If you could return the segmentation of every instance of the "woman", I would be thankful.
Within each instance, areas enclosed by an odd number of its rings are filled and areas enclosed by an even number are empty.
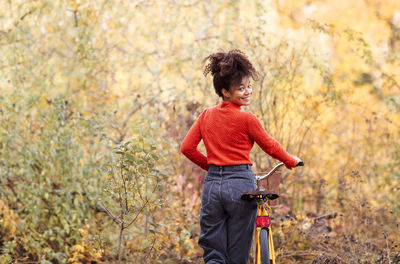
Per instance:
[[[283,162],[289,168],[295,167],[301,159],[290,155],[282,148],[280,144],[266,133],[257,117],[249,112],[241,112],[241,106],[250,106],[252,91],[250,79],[257,80],[257,73],[253,66],[244,53],[239,50],[232,50],[226,53],[222,52],[214,53],[205,58],[204,61],[209,61],[204,70],[204,75],[212,73],[215,92],[223,99],[221,104],[204,110],[189,131],[183,141],[181,147],[181,152],[193,162],[208,172],[203,185],[202,204],[200,215],[200,221],[201,231],[198,244],[204,249],[204,261],[208,264],[215,263],[244,264],[248,262],[256,214],[256,202],[243,201],[239,198],[243,192],[256,189],[256,183],[254,174],[251,169],[252,163],[249,159],[249,153],[255,141],[266,153]],[[207,156],[198,151],[197,146],[202,139],[207,152]]]

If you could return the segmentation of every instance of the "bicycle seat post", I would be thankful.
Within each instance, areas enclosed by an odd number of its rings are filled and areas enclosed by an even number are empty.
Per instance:
[[[261,181],[262,180],[257,180],[257,190],[260,191],[265,191],[265,188],[262,186]]]

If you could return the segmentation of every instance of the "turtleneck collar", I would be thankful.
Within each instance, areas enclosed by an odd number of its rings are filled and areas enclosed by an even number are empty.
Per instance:
[[[227,101],[222,101],[221,106],[223,108],[227,107],[236,109],[240,110],[241,108],[241,106],[237,104]]]

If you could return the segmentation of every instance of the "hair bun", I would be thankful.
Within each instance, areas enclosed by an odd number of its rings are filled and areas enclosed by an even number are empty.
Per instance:
[[[223,77],[232,74],[236,69],[236,65],[235,61],[231,58],[227,56],[218,64],[218,65],[220,69],[220,76]]]
[[[246,55],[242,51],[238,50],[232,50],[228,52],[220,52],[214,53],[206,57],[203,61],[204,62],[208,60],[211,62],[205,67],[204,72],[205,77],[209,72],[214,76],[217,72],[222,77],[232,74],[236,71],[242,71],[249,67],[252,68],[252,66],[248,60]]]

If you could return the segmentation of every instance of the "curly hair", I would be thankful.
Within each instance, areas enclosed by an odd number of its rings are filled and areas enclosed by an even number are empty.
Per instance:
[[[254,80],[258,80],[258,74],[252,64],[247,57],[242,51],[236,49],[228,52],[220,52],[214,53],[204,58],[203,62],[210,61],[205,67],[203,72],[205,77],[209,72],[213,77],[213,83],[216,93],[221,97],[223,97],[222,90],[224,87],[227,91],[232,87],[240,84],[244,76],[250,77]]]

